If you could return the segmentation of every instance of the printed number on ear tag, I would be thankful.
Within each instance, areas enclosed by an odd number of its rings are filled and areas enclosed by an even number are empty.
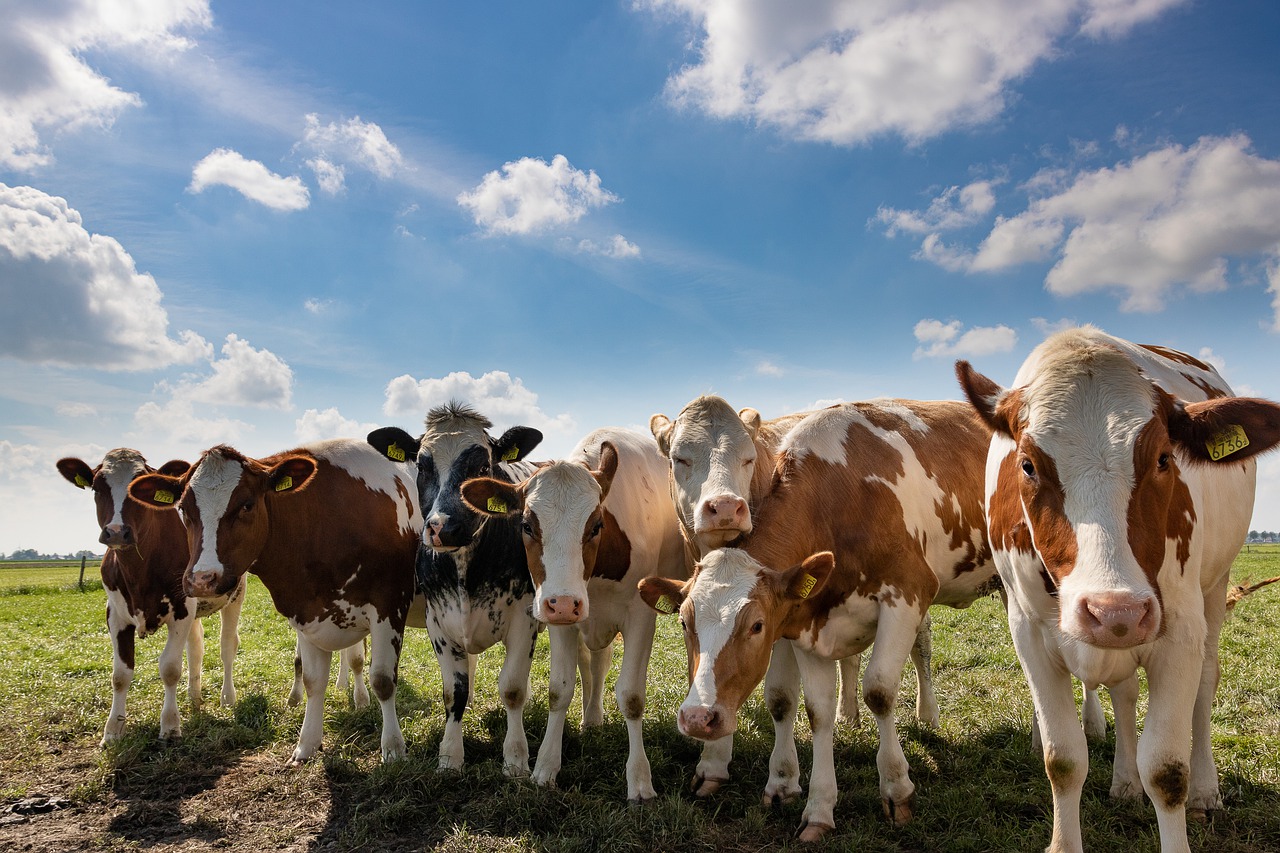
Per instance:
[[[157,490],[154,494],[153,498],[156,503],[173,504],[175,500],[175,496],[172,492],[165,490]]]
[[[1209,439],[1206,444],[1210,457],[1213,461],[1217,461],[1241,450],[1248,446],[1250,442],[1242,426],[1238,425],[1230,425]]]
[[[489,497],[487,501],[487,508],[489,512],[505,514],[508,510],[507,505],[500,498],[494,497]]]
[[[276,485],[274,491],[279,492],[293,488],[293,482],[291,476],[285,475]]]
[[[665,614],[671,614],[675,613],[677,609],[670,597],[664,594],[659,597],[655,603],[654,607],[656,611]]]
[[[519,447],[512,447],[503,454],[500,461],[507,462],[514,461],[519,457],[520,453]]]
[[[816,585],[818,579],[805,573],[800,580],[798,585],[797,592],[801,598],[807,598]]]
[[[406,455],[405,451],[393,443],[386,449],[386,455],[393,460],[402,462],[405,461]]]

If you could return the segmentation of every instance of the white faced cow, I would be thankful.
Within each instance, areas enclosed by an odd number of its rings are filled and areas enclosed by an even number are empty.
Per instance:
[[[533,463],[519,461],[541,441],[541,432],[529,427],[513,427],[496,440],[487,434],[492,422],[467,406],[452,402],[429,411],[420,440],[397,428],[383,428],[368,435],[369,443],[393,458],[417,457],[417,491],[425,519],[417,561],[418,584],[426,596],[426,624],[441,670],[446,721],[439,753],[440,769],[457,769],[463,765],[464,751],[461,722],[471,694],[476,655],[498,643],[505,645],[505,660],[499,676],[499,695],[507,711],[507,730],[504,742],[504,772],[510,776],[528,776],[528,745],[523,723],[523,709],[528,696],[530,666],[540,624],[529,612],[534,597],[518,519],[495,518],[475,512],[462,501],[461,488],[466,479],[488,475],[507,482],[522,480],[534,471]]]
[[[872,648],[863,681],[863,697],[879,728],[880,792],[886,814],[899,825],[912,817],[914,791],[893,714],[903,666],[930,604],[965,607],[995,588],[982,508],[982,463],[990,436],[965,403],[881,400],[841,405],[810,414],[790,430],[782,443],[772,483],[759,504],[751,534],[740,547],[713,550],[699,563],[687,584],[654,578],[642,581],[641,596],[659,611],[679,610],[688,646],[691,688],[677,719],[682,732],[703,739],[720,739],[735,731],[737,710],[770,668],[770,650],[779,639],[791,639],[803,684],[813,735],[813,765],[801,839],[814,841],[833,828],[836,793],[833,746],[836,684],[834,661]],[[793,797],[799,793],[797,767],[772,767],[765,802]],[[778,701],[766,688],[766,703]]]
[[[325,694],[334,652],[371,638],[370,684],[382,710],[381,752],[384,762],[404,757],[405,747],[395,707],[398,662],[406,620],[414,595],[414,562],[422,521],[414,483],[416,471],[412,463],[392,463],[363,441],[336,438],[256,460],[224,445],[212,448],[181,478],[150,474],[132,481],[130,495],[156,509],[181,508],[191,551],[184,580],[191,595],[219,595],[242,584],[245,572],[257,573],[279,610],[298,634],[307,699],[301,732],[290,762],[306,762],[322,745]]]
[[[665,461],[652,439],[623,429],[609,428],[594,431],[577,444],[566,460],[545,464],[519,485],[490,478],[473,479],[463,484],[463,498],[478,511],[520,521],[525,552],[535,591],[532,614],[550,626],[551,652],[550,711],[547,730],[534,769],[534,782],[553,786],[561,764],[561,745],[567,711],[573,698],[579,638],[592,653],[591,697],[584,696],[584,724],[599,725],[603,718],[603,688],[615,637],[622,634],[624,654],[614,693],[628,729],[630,750],[626,768],[628,800],[641,803],[656,797],[643,741],[642,722],[648,668],[657,616],[639,597],[637,585],[646,575],[687,578],[690,567],[673,506],[665,485]]]
[[[1143,788],[1156,808],[1162,851],[1187,851],[1185,813],[1221,807],[1218,779],[1210,748],[1210,710],[1219,675],[1218,641],[1225,614],[1229,568],[1247,533],[1255,491],[1255,455],[1280,442],[1280,407],[1268,402],[1234,397],[1215,369],[1187,355],[1160,347],[1141,347],[1087,327],[1055,334],[1033,352],[1007,390],[959,361],[957,375],[973,407],[994,431],[987,460],[986,505],[995,560],[1008,593],[1010,627],[1042,727],[1044,759],[1055,802],[1051,851],[1081,851],[1079,802],[1088,767],[1086,745],[1074,721],[1070,674],[1090,685],[1113,684],[1137,699],[1136,668],[1146,669],[1150,705],[1134,757],[1121,758],[1136,747],[1120,743],[1121,723],[1117,713],[1117,771],[1112,794],[1137,796]]]
[[[238,645],[238,622],[245,590],[243,583],[212,597],[188,598],[181,581],[189,555],[185,531],[176,515],[156,515],[128,499],[128,484],[136,477],[156,472],[138,451],[124,447],[109,451],[94,469],[78,458],[64,458],[55,463],[60,473],[75,486],[93,491],[101,534],[98,540],[108,547],[100,568],[107,599],[107,623],[113,646],[112,704],[102,739],[103,745],[122,736],[126,718],[126,700],[135,669],[135,641],[167,625],[168,637],[158,663],[164,691],[160,730],[161,739],[180,736],[180,720],[175,688],[181,676],[183,647],[188,653],[188,693],[193,710],[200,708],[203,647],[203,627],[199,617],[221,613],[222,705],[235,703],[233,668]],[[179,476],[190,467],[185,461],[173,460],[159,469],[162,474]]]

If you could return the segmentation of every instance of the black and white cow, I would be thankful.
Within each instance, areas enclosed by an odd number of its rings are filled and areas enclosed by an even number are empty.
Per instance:
[[[459,769],[464,763],[464,752],[461,722],[471,695],[476,655],[498,643],[505,645],[505,660],[499,676],[499,695],[507,711],[507,730],[504,742],[504,771],[511,776],[529,775],[529,751],[523,723],[523,709],[528,695],[530,666],[540,624],[530,613],[534,593],[526,561],[519,520],[480,515],[465,504],[459,491],[464,480],[485,475],[507,482],[517,482],[531,475],[537,466],[521,461],[543,438],[539,430],[515,426],[495,440],[487,433],[493,423],[468,406],[453,402],[428,411],[423,436],[415,438],[399,428],[387,427],[368,434],[369,443],[393,459],[417,458],[419,500],[425,520],[417,560],[418,585],[426,600],[426,624],[441,669],[446,725],[439,753],[440,769]]]

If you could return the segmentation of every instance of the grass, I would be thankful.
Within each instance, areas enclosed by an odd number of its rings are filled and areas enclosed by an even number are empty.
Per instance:
[[[605,727],[580,732],[572,711],[558,790],[546,790],[501,776],[504,713],[496,695],[497,649],[482,655],[478,690],[465,721],[466,769],[442,774],[434,769],[443,723],[438,670],[424,631],[409,631],[402,659],[398,706],[409,750],[408,760],[385,768],[378,763],[380,716],[373,708],[357,712],[331,688],[322,758],[300,769],[285,768],[303,715],[284,703],[292,680],[293,636],[255,580],[243,615],[235,708],[218,708],[217,619],[207,622],[204,709],[193,715],[181,691],[184,738],[169,745],[158,741],[160,694],[156,664],[163,637],[140,641],[126,737],[105,751],[95,748],[109,703],[111,655],[101,590],[75,592],[78,563],[69,577],[33,587],[48,594],[15,595],[8,569],[0,569],[0,640],[7,678],[0,680],[0,806],[34,795],[67,797],[86,831],[81,839],[52,815],[34,818],[12,838],[56,838],[68,849],[282,849],[500,851],[750,851],[801,848],[795,838],[803,801],[768,810],[759,805],[772,739],[772,724],[758,696],[743,709],[730,782],[713,798],[698,801],[686,792],[699,746],[677,732],[672,718],[686,690],[683,645],[675,619],[662,619],[650,673],[646,741],[659,799],[643,807],[627,807],[623,774],[627,745],[622,718],[607,696]],[[935,680],[943,724],[935,731],[912,723],[914,678],[908,666],[897,706],[900,732],[917,787],[916,819],[896,830],[882,819],[875,767],[876,733],[869,716],[837,731],[838,827],[816,850],[917,851],[1015,851],[1043,849],[1050,837],[1052,807],[1042,762],[1030,749],[1031,703],[998,601],[991,597],[964,611],[933,611]],[[1280,589],[1277,583],[1238,605],[1223,634],[1223,677],[1213,718],[1214,748],[1228,808],[1190,830],[1192,849],[1242,853],[1280,850]],[[1108,796],[1113,740],[1091,747],[1091,768],[1082,808],[1086,850],[1131,853],[1159,850],[1154,813],[1147,803],[1113,803]],[[535,660],[526,726],[535,755],[546,724],[547,644],[543,634]],[[1280,576],[1280,546],[1254,546],[1236,562],[1235,579]],[[798,728],[802,765],[809,766],[808,733],[802,716]]]

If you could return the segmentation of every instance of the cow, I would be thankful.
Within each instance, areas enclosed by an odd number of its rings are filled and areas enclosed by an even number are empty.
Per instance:
[[[137,450],[122,447],[109,451],[95,468],[76,457],[58,459],[56,469],[73,485],[93,492],[101,534],[98,541],[107,547],[100,569],[107,600],[107,624],[113,647],[112,703],[101,741],[103,747],[122,736],[126,719],[126,702],[135,669],[135,642],[167,625],[167,640],[158,662],[164,693],[159,733],[162,740],[180,736],[181,728],[176,693],[185,645],[188,665],[188,693],[193,711],[200,707],[203,648],[203,627],[200,618],[218,612],[221,617],[220,647],[223,676],[220,701],[228,707],[236,700],[233,672],[238,645],[238,622],[246,591],[243,582],[215,596],[192,598],[184,592],[182,578],[189,554],[183,525],[176,515],[153,515],[128,498],[128,485],[136,476],[157,473]],[[178,476],[190,468],[186,461],[173,460],[158,468],[160,474]]]
[[[584,437],[564,460],[544,464],[523,482],[514,484],[491,478],[476,478],[463,483],[462,497],[475,511],[519,522],[534,593],[532,614],[549,626],[551,678],[548,727],[534,766],[533,781],[553,787],[561,764],[561,751],[566,715],[573,698],[579,640],[592,652],[593,675],[584,686],[584,725],[599,725],[603,719],[603,686],[616,636],[621,633],[624,652],[615,689],[616,700],[626,722],[630,746],[626,770],[628,800],[640,804],[656,797],[643,740],[642,721],[648,668],[656,625],[656,614],[638,597],[638,582],[649,575],[686,579],[691,567],[666,483],[666,462],[652,439],[622,428],[602,428]]]
[[[863,698],[879,729],[880,791],[885,814],[899,826],[912,818],[914,790],[893,713],[904,664],[928,608],[935,603],[963,608],[996,589],[982,510],[982,471],[990,434],[967,405],[957,401],[877,400],[836,406],[810,414],[790,429],[780,445],[773,480],[759,503],[751,533],[739,547],[715,549],[702,559],[687,583],[649,577],[641,583],[641,596],[659,612],[680,612],[689,659],[690,690],[677,715],[681,732],[702,739],[722,739],[737,730],[736,712],[770,668],[770,651],[779,639],[791,640],[795,656],[783,658],[784,666],[799,668],[812,730],[813,758],[809,795],[802,819],[801,840],[816,841],[833,828],[836,791],[833,747],[837,660],[872,647],[863,681]],[[798,766],[772,765],[765,804],[799,795]],[[766,692],[766,703],[788,705],[794,697]],[[770,709],[775,720],[795,713],[792,706]],[[784,673],[780,683],[794,683],[794,674]]]
[[[1052,790],[1054,817],[1050,851],[1081,851],[1079,804],[1088,766],[1087,745],[1072,721],[1071,674],[1089,685],[1115,684],[1136,704],[1138,668],[1145,670],[1150,697],[1141,739],[1122,742],[1119,709],[1113,797],[1139,797],[1144,790],[1155,807],[1162,851],[1187,851],[1186,817],[1222,807],[1210,740],[1210,711],[1219,676],[1218,634],[1224,621],[1230,566],[1246,536],[1254,498],[1257,455],[1280,442],[1280,406],[1263,400],[1236,397],[1215,369],[1192,356],[1163,347],[1136,345],[1088,326],[1059,332],[1038,346],[1021,366],[1010,389],[1002,387],[961,360],[955,370],[972,408],[994,430],[987,456],[985,502],[995,563],[1008,595],[1008,622],[1042,728],[1044,762]]]
[[[420,439],[392,426],[370,432],[368,443],[393,458],[417,458],[417,493],[424,517],[417,557],[417,580],[425,596],[425,622],[440,667],[446,720],[438,758],[439,769],[460,769],[465,759],[461,723],[473,689],[475,656],[499,642],[505,645],[504,663],[499,676],[499,695],[507,711],[507,730],[503,747],[504,774],[513,777],[529,776],[529,750],[523,722],[523,709],[528,696],[531,661],[541,624],[530,614],[533,592],[518,520],[479,514],[465,504],[460,494],[463,482],[477,476],[491,476],[509,483],[524,479],[534,471],[534,464],[522,460],[541,441],[542,433],[528,426],[512,427],[495,440],[487,433],[493,423],[470,406],[453,401],[429,410]]]
[[[298,637],[307,700],[298,740],[289,762],[296,766],[312,758],[322,744],[324,708],[333,652],[361,643],[367,634],[371,642],[370,685],[382,711],[381,755],[384,763],[405,757],[405,745],[395,706],[398,665],[404,629],[414,597],[414,561],[422,523],[415,485],[416,471],[412,462],[392,463],[360,439],[330,439],[255,460],[224,444],[211,448],[181,478],[152,473],[133,480],[129,492],[134,499],[161,512],[181,508],[190,550],[183,580],[189,595],[217,596],[241,584],[247,571],[257,575]]]

